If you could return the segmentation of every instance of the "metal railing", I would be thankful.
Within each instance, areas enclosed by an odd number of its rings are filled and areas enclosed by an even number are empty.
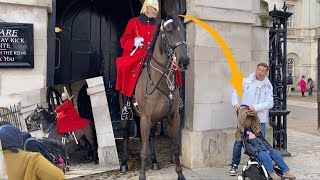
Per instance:
[[[6,121],[10,123],[14,126],[22,130],[22,127],[20,117],[21,112],[20,111],[21,107],[19,102],[18,104],[11,105],[7,107],[0,107],[0,121]]]

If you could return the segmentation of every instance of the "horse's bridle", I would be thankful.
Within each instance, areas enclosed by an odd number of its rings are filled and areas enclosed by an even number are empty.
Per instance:
[[[177,42],[177,43],[172,46],[173,45],[170,45],[169,41],[166,35],[166,33],[167,33],[165,29],[166,25],[167,25],[174,22],[172,19],[170,19],[164,22],[162,19],[160,30],[162,42],[164,45],[166,49],[167,55],[169,57],[169,61],[167,65],[167,69],[168,67],[168,65],[172,64],[173,61],[176,57],[174,51],[175,49],[181,45],[186,45],[187,47],[187,43],[184,41]],[[179,30],[179,25],[178,28]]]
[[[55,117],[53,114],[49,121],[50,123],[50,124],[46,132],[43,133],[46,134],[50,131],[51,126],[56,122],[56,118],[53,117]],[[42,108],[38,108],[33,112],[38,114],[36,115],[39,116],[40,112],[46,110]],[[50,114],[46,117],[44,118],[47,119],[50,115]],[[31,113],[30,116],[32,115]]]
[[[176,87],[176,80],[175,73],[173,72],[177,71],[178,67],[176,63],[176,56],[174,50],[178,47],[182,45],[186,45],[187,47],[187,42],[183,41],[178,42],[173,45],[171,45],[167,37],[165,27],[169,24],[175,22],[171,19],[168,20],[164,22],[162,19],[160,26],[160,33],[161,41],[165,48],[167,56],[169,57],[169,60],[165,67],[154,58],[153,57],[151,52],[151,58],[149,62],[147,67],[148,73],[148,77],[147,81],[150,80],[152,85],[154,86],[154,88],[149,94],[147,87],[149,83],[147,82],[146,88],[146,92],[149,96],[150,95],[157,89],[158,90],[168,98],[169,102],[169,107],[167,115],[168,117],[171,111],[173,106],[172,100],[173,102],[173,97],[172,93]],[[151,67],[157,71],[162,74],[158,82],[154,83],[151,78],[149,67]],[[158,87],[161,81],[165,76],[169,90],[169,94],[164,91]],[[159,69],[152,65],[151,60],[152,60],[158,65],[164,69],[163,71]],[[170,79],[170,76],[172,76],[172,79]]]
[[[151,64],[151,60],[150,59],[149,65],[154,69],[160,73],[162,74],[162,75],[158,82],[154,83],[155,87],[149,94],[147,90],[147,92],[150,96],[155,90],[155,89],[159,89],[161,92],[165,94],[163,91],[158,88],[158,86],[160,82],[163,78],[165,75],[168,85],[168,87],[170,91],[170,94],[175,88],[174,84],[175,82],[175,76],[173,72],[177,71],[178,67],[176,63],[176,58],[174,50],[178,47],[182,45],[187,45],[185,41],[182,41],[178,42],[172,46],[169,42],[168,37],[167,39],[165,27],[169,24],[175,22],[171,19],[168,20],[164,22],[162,19],[160,26],[160,31],[161,41],[164,46],[166,50],[166,53],[169,58],[169,62],[165,66],[160,63],[154,58],[151,55],[152,60],[157,64],[165,70],[163,71],[155,67]],[[170,80],[170,75],[174,76],[172,80]],[[150,73],[148,73],[149,78],[151,81]]]

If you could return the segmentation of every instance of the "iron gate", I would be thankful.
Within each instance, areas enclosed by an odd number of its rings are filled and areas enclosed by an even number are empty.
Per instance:
[[[287,115],[291,112],[287,110],[286,84],[287,58],[287,20],[293,13],[285,11],[287,8],[284,3],[283,11],[278,11],[275,6],[273,11],[269,12],[269,14],[272,18],[273,24],[269,31],[269,68],[270,66],[269,74],[269,78],[271,83],[273,87],[274,107],[269,111],[270,124],[273,129],[273,147],[279,151],[281,155],[286,156],[292,155],[287,151]]]

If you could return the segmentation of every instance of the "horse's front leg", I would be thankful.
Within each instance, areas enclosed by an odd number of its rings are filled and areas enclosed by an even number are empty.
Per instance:
[[[149,138],[151,126],[151,119],[144,116],[141,116],[140,124],[141,134],[142,148],[140,153],[141,161],[141,168],[140,173],[139,180],[144,180],[146,179],[146,175],[145,171],[146,167],[146,162],[150,155],[150,151],[149,146],[150,148],[149,142]]]
[[[129,132],[129,127],[128,120],[121,120],[121,124],[123,132],[123,146],[122,161],[120,169],[121,172],[124,173],[128,171],[128,166],[127,162],[128,158],[128,148]]]
[[[155,150],[154,140],[155,136],[155,132],[156,128],[154,127],[155,128],[151,128],[150,132],[149,143],[150,141],[151,155],[152,166],[153,170],[159,170],[160,168],[158,163],[156,159]]]
[[[170,127],[172,138],[172,145],[173,161],[176,165],[176,170],[175,168],[177,175],[178,173],[178,180],[185,180],[185,178],[182,172],[182,168],[180,162],[179,153],[180,155],[180,148],[179,137],[180,121],[180,117],[179,113],[175,113],[175,114],[171,116],[170,122],[171,128]]]

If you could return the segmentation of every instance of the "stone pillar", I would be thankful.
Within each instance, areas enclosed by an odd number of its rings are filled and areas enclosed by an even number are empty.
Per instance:
[[[97,132],[98,148],[99,164],[102,165],[113,166],[115,170],[119,168],[119,162],[116,145],[113,130],[109,109],[103,79],[102,77],[95,77],[97,78],[86,79],[88,85],[87,94],[90,96],[92,109],[95,124],[96,134]]]
[[[38,106],[36,105],[41,106],[44,108],[48,108],[48,105],[46,100],[47,88],[42,88],[40,89],[32,90],[24,92],[23,91],[20,95],[21,103],[21,114],[20,118],[22,126],[22,131],[27,131],[26,123],[25,121],[26,117],[32,113],[37,107]],[[42,137],[43,135],[44,134],[40,131],[38,132],[32,132],[32,135],[38,137]]]
[[[188,21],[187,24],[187,42],[190,49],[189,54],[191,61],[190,68],[186,73],[185,126],[182,132],[182,161],[183,165],[189,168],[200,168],[214,166],[224,166],[231,162],[233,146],[235,139],[234,135],[237,122],[236,114],[231,105],[231,93],[233,88],[230,81],[232,75],[229,64],[220,46],[206,30],[193,22]],[[260,0],[248,0],[236,1],[232,0],[218,1],[205,0],[205,1],[190,0],[188,3],[188,14],[206,22],[219,33],[229,47],[237,64],[238,68],[246,77],[255,70],[255,63],[251,54],[258,52],[263,52],[259,60],[267,62],[268,58],[268,32],[264,29],[253,30],[256,23],[260,9]],[[261,41],[258,43],[263,45],[256,51],[256,44],[252,41]]]
[[[7,177],[5,163],[3,155],[2,147],[1,142],[0,140],[0,179],[2,180],[2,179],[4,180],[9,179]]]

